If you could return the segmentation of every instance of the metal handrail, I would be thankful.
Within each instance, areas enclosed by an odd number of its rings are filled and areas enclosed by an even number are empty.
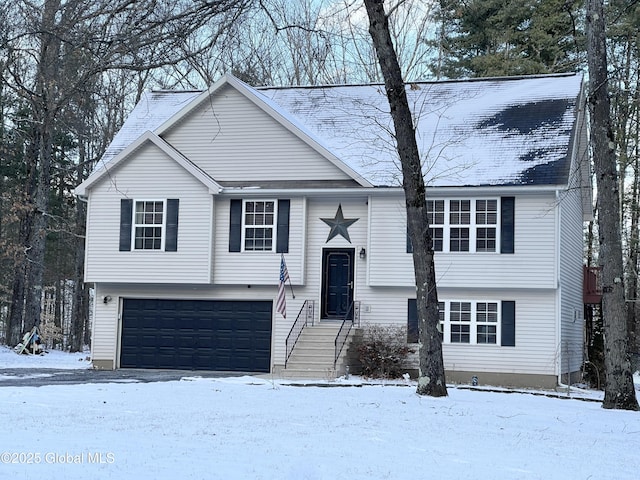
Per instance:
[[[334,368],[345,344],[352,327],[356,324],[360,324],[360,301],[353,301],[349,307],[343,319],[343,321],[334,341]]]
[[[293,324],[287,337],[285,343],[286,350],[285,367],[286,368],[287,363],[300,336],[304,327],[311,321],[313,323],[315,307],[315,302],[312,300],[305,300],[300,310],[296,319]]]

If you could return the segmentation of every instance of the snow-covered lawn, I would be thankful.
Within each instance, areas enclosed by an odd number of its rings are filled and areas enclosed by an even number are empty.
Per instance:
[[[43,368],[70,369],[91,368],[90,356],[90,352],[80,353],[67,353],[56,350],[50,350],[48,353],[40,355],[18,355],[11,349],[4,346],[0,346],[0,369],[27,369],[32,368],[36,369]]]
[[[26,387],[0,387],[0,424],[2,428],[0,478],[51,479],[392,479],[640,479],[640,413],[603,410],[599,403],[530,395],[486,392],[449,388],[449,398],[437,399],[416,396],[414,386],[292,386],[252,377],[205,379],[193,376],[177,382]]]

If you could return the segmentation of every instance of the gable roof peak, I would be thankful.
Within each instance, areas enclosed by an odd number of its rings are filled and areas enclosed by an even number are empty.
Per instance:
[[[226,85],[231,86],[274,119],[349,176],[363,187],[372,187],[373,185],[349,165],[344,162],[327,147],[319,137],[309,130],[293,115],[271,99],[229,73],[225,73],[208,89],[202,92],[174,115],[168,119],[154,131],[158,135],[162,135],[210,98]]]
[[[107,164],[103,165],[99,170],[95,170],[88,178],[75,188],[75,194],[81,196],[86,196],[88,189],[105,177],[109,176],[111,171],[124,161],[137,150],[148,143],[153,144],[174,161],[180,165],[195,178],[208,188],[210,193],[219,193],[224,188],[209,175],[166,142],[160,137],[151,131],[147,130],[117,155]]]

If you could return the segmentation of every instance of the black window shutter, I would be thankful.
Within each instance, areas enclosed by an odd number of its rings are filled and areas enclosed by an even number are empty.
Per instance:
[[[501,338],[501,346],[515,346],[515,301],[502,301]]]
[[[276,253],[288,253],[289,239],[289,230],[290,208],[290,200],[286,199],[281,199],[278,202],[277,235],[276,246]]]
[[[515,205],[515,197],[501,197],[501,254],[514,254],[514,227]]]
[[[229,252],[241,252],[241,245],[242,211],[242,199],[231,199],[230,204],[230,220],[229,243]]]
[[[133,199],[121,199],[120,226],[119,251],[130,251],[131,249],[132,223],[133,205]]]
[[[168,199],[167,202],[166,236],[165,243],[165,251],[173,252],[177,251],[178,223],[179,203],[179,199]]]
[[[417,303],[417,299],[409,299],[408,302],[407,334],[407,343],[418,343],[418,324]]]
[[[413,253],[413,248],[411,240],[409,234],[408,228],[407,226],[406,237],[406,253]]]

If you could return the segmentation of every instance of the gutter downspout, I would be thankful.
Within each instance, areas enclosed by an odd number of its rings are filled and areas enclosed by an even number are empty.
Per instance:
[[[560,207],[560,199],[559,190],[555,190],[555,200],[556,204],[555,211],[555,242],[556,246],[555,250],[554,273],[554,279],[556,283],[556,345],[557,352],[556,371],[558,385],[562,384],[562,351],[561,298],[560,265],[560,218],[561,214]]]
[[[561,231],[560,227],[561,223],[561,206],[560,208],[561,196],[560,191],[556,189],[555,194],[556,207],[555,226],[556,231],[555,234],[556,249],[555,254],[555,278],[557,290],[556,305],[557,356],[556,369],[558,388],[567,388],[567,395],[570,395],[570,386],[562,382],[562,367],[563,363],[562,346],[562,284],[560,280],[560,253]]]

